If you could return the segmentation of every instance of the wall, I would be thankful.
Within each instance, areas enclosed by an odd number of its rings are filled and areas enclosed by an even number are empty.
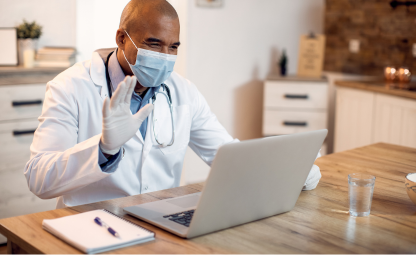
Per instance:
[[[21,23],[25,19],[30,22],[35,21],[43,26],[43,35],[40,37],[38,45],[39,47],[46,46],[75,46],[75,0],[20,0],[16,1],[4,0],[0,0],[0,27],[15,27]]]
[[[277,61],[283,48],[287,50],[289,61],[289,73],[295,74],[297,69],[298,45],[300,35],[313,31],[317,33],[323,33],[324,0],[294,0],[290,1],[276,0],[225,0],[222,8],[214,9],[197,7],[194,1],[188,1],[187,32],[188,46],[186,50],[187,58],[187,76],[198,88],[207,100],[212,110],[231,135],[242,140],[261,137],[263,80],[269,72],[277,72]],[[186,156],[184,167],[184,173],[188,182],[201,181],[207,176],[209,169],[190,149]]]
[[[116,31],[119,27],[119,23],[122,12],[129,0],[76,0],[76,45],[78,53],[77,58],[78,61],[83,61],[91,58],[92,51],[101,48],[117,47],[115,40]],[[185,48],[178,57],[175,67],[175,71],[185,76],[186,72],[186,35],[187,5],[188,1],[184,0],[168,0],[176,9],[181,18],[181,22],[182,26],[180,39],[182,43],[181,48]]]
[[[330,71],[371,75],[382,75],[383,68],[387,65],[394,65],[398,66],[405,65],[416,73],[416,58],[412,57],[411,50],[412,44],[416,42],[416,6],[409,7],[408,10],[404,6],[397,7],[394,11],[389,4],[392,0],[368,0],[364,1],[350,0],[326,0],[325,23],[325,33],[327,37],[324,69]],[[348,47],[350,39],[358,39],[360,42],[360,51],[357,53],[350,53]]]
[[[117,28],[118,30],[120,18],[122,11],[129,0],[76,0],[76,35],[77,33],[76,41],[76,45],[78,53],[77,60],[80,61],[90,59],[93,51],[100,48],[117,47],[115,39]]]

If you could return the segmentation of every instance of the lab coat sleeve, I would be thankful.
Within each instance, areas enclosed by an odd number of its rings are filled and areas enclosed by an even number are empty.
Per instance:
[[[316,188],[321,178],[320,168],[316,165],[313,165],[309,173],[306,181],[304,185],[303,190],[312,190]],[[321,157],[321,155],[319,151],[317,157],[317,158]]]
[[[225,144],[240,141],[237,139],[233,139],[221,124],[216,117],[211,111],[205,99],[199,91],[195,89],[195,95],[192,107],[193,114],[192,115],[192,121],[189,147],[205,162],[210,166],[219,147]]]
[[[78,135],[78,107],[75,99],[69,90],[69,86],[65,86],[52,81],[47,84],[44,104],[41,116],[38,119],[40,123],[34,135],[34,139],[30,148],[31,152],[31,157],[25,167],[24,174],[31,192],[43,199],[48,199],[53,198],[67,194],[85,186],[98,181],[110,175],[102,171],[98,163],[100,133],[82,142],[77,143]]]

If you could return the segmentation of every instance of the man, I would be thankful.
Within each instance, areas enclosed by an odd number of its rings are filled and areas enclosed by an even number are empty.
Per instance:
[[[25,174],[30,190],[39,197],[45,199],[58,197],[57,208],[72,206],[175,187],[179,185],[184,156],[188,145],[208,164],[212,162],[217,150],[221,145],[232,142],[239,142],[229,135],[210,110],[204,98],[192,83],[172,71],[180,43],[179,38],[180,27],[177,13],[171,5],[164,0],[133,0],[124,8],[116,35],[117,50],[101,50],[94,52],[91,60],[78,63],[60,74],[47,84],[45,100],[39,126],[35,134],[31,149],[31,158],[25,167]],[[314,165],[304,188],[311,189],[316,186],[320,178],[319,168]]]

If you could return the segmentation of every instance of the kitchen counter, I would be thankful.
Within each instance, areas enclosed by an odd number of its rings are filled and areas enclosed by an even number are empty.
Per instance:
[[[392,83],[388,83],[383,80],[378,81],[335,81],[335,85],[341,87],[351,88],[356,89],[381,93],[396,96],[405,98],[416,99],[416,82],[406,84]],[[407,88],[400,88],[404,86]]]
[[[26,84],[45,83],[51,80],[55,77],[67,68],[42,68],[38,67],[34,68],[25,68],[21,66],[17,66],[15,67],[0,67],[0,85],[9,85]]]
[[[338,152],[363,146],[374,143],[382,142],[416,148],[416,138],[415,134],[416,126],[416,118],[415,114],[416,108],[416,83],[401,84],[397,83],[388,83],[382,80],[366,81],[336,81],[335,84],[337,86],[336,95],[334,145],[334,151]]]

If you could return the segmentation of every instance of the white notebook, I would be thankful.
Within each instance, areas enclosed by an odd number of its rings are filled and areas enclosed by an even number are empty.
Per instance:
[[[43,228],[47,231],[73,246],[86,253],[99,253],[136,244],[154,240],[154,233],[119,217],[105,210],[96,210],[51,220],[44,219],[42,224]],[[98,217],[117,232],[121,236],[118,238],[109,233],[106,228],[98,225],[93,220]]]

